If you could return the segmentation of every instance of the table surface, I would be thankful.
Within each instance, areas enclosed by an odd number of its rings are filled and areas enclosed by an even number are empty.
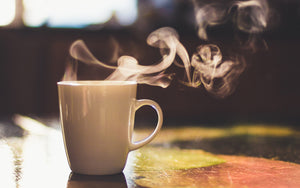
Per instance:
[[[58,118],[45,119],[33,118],[17,115],[11,118],[0,120],[0,187],[20,187],[24,188],[43,187],[65,187],[69,188],[96,187],[300,187],[300,131],[290,126],[263,124],[238,124],[215,127],[200,125],[165,126],[151,144],[130,153],[124,171],[120,174],[108,176],[92,176],[73,174],[69,168],[64,149],[63,141]],[[138,140],[148,135],[152,130],[148,128],[140,128],[135,131],[134,136]]]

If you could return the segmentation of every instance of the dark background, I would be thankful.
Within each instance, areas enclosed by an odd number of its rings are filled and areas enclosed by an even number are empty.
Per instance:
[[[84,29],[56,29],[45,26],[38,28],[23,27],[19,28],[0,28],[0,83],[1,87],[0,110],[0,117],[9,116],[17,113],[26,115],[47,116],[58,116],[58,103],[56,82],[61,80],[64,73],[66,62],[70,61],[68,49],[76,39],[83,39],[89,48],[97,58],[107,62],[113,61],[112,57],[115,49],[113,40],[119,44],[119,55],[131,55],[135,57],[143,64],[152,64],[160,60],[159,50],[146,45],[146,36],[159,27],[167,26],[175,28],[180,36],[180,40],[191,56],[197,46],[206,42],[199,39],[197,35],[197,28],[195,24],[193,7],[190,1],[178,0],[169,2],[166,7],[152,7],[150,1],[139,1],[139,17],[136,23],[127,27],[121,27],[116,25],[113,19],[104,25],[98,26],[91,26]],[[297,125],[299,121],[300,105],[300,89],[299,85],[300,63],[299,59],[300,51],[300,4],[297,0],[283,1],[278,0],[269,2],[274,14],[269,26],[259,37],[267,42],[268,49],[258,48],[254,51],[241,50],[237,43],[236,35],[241,37],[238,41],[248,38],[247,34],[236,32],[230,23],[220,27],[208,29],[211,41],[217,44],[226,52],[232,50],[243,54],[247,63],[246,69],[239,79],[239,83],[234,93],[224,99],[217,98],[209,94],[203,87],[197,88],[191,88],[181,85],[175,79],[167,89],[139,84],[138,93],[138,98],[149,98],[158,102],[163,109],[166,122],[189,122],[213,123],[236,122],[267,122],[278,123],[283,122]],[[151,119],[153,114],[149,114],[146,109],[139,113],[141,119]],[[92,75],[97,73],[94,69],[82,67],[82,74]],[[100,70],[100,74],[107,74],[106,70]]]

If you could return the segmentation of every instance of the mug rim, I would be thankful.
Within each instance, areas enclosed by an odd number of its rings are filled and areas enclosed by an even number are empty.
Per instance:
[[[138,83],[135,81],[127,81],[109,80],[75,80],[73,81],[61,81],[57,82],[57,85],[61,85],[76,86],[91,86],[114,85],[134,85]]]

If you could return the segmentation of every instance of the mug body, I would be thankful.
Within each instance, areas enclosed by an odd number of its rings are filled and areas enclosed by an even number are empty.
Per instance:
[[[58,83],[58,87],[60,114],[62,129],[67,156],[71,170],[76,173],[94,175],[103,175],[120,173],[124,168],[129,150],[130,131],[131,117],[134,112],[132,106],[136,98],[136,92],[137,86],[136,82],[126,81],[63,81]]]

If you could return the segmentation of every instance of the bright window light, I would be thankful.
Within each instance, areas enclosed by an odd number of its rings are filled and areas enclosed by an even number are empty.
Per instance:
[[[48,1],[46,0],[23,0],[24,9],[23,18],[24,24],[27,26],[37,27],[42,25],[42,24],[46,22],[48,13]]]
[[[115,15],[120,25],[128,25],[133,24],[137,17],[137,0],[124,0],[120,1],[116,0],[23,0],[24,4],[24,21],[25,25],[33,27],[38,27],[46,23],[50,27],[75,27],[79,28],[84,27],[88,25],[95,24],[101,24],[109,21],[112,16]]]
[[[138,12],[137,9],[137,4],[136,0],[121,0],[123,1],[114,0],[114,6],[116,14],[118,20],[121,25],[130,25],[134,23],[137,17]]]
[[[16,1],[14,0],[0,0],[0,26],[4,26],[8,25],[13,21],[15,17],[16,5]]]

